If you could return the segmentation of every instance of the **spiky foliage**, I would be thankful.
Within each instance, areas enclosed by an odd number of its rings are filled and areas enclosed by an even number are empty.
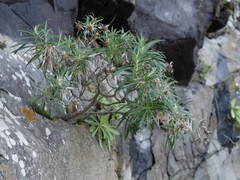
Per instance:
[[[175,86],[176,82],[171,78],[172,68],[172,64],[167,64],[162,53],[154,49],[153,46],[161,41],[156,40],[148,42],[142,35],[136,36],[129,32],[111,29],[101,23],[101,19],[88,15],[85,22],[76,21],[75,27],[77,30],[77,37],[64,36],[61,32],[57,35],[53,34],[51,30],[47,28],[47,22],[36,26],[32,31],[23,31],[26,36],[22,39],[14,53],[16,53],[21,50],[32,51],[33,55],[28,64],[38,60],[38,67],[42,69],[48,84],[46,88],[41,90],[41,94],[33,99],[32,104],[46,116],[46,111],[50,117],[51,113],[52,103],[66,114],[58,118],[66,120],[76,118],[79,120],[84,120],[91,126],[90,131],[93,137],[97,136],[101,147],[103,148],[102,141],[107,142],[108,149],[115,135],[118,135],[117,126],[110,125],[115,121],[118,121],[118,126],[125,123],[125,138],[131,130],[135,133],[139,130],[146,127],[150,130],[155,126],[166,131],[168,135],[167,141],[169,146],[173,148],[176,139],[182,136],[182,132],[189,130],[191,127],[191,119],[183,104],[182,100],[177,95],[175,91]],[[71,98],[64,99],[66,91]],[[80,108],[81,103],[86,105]]]

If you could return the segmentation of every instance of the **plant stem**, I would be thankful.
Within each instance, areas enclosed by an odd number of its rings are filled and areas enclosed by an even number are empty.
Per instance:
[[[66,121],[67,121],[69,120],[77,117],[84,114],[86,112],[95,104],[99,95],[99,93],[96,93],[96,94],[93,98],[91,102],[85,109],[81,110],[80,109],[78,110],[74,113],[70,113],[65,115],[61,117],[60,118]]]

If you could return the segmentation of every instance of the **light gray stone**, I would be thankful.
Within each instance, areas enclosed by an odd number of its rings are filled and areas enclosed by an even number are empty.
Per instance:
[[[34,97],[37,93],[35,86],[44,86],[44,77],[42,72],[33,65],[26,66],[26,60],[30,57],[11,54],[12,48],[9,48],[14,44],[8,37],[0,35],[0,42],[5,41],[7,47],[0,50],[0,179],[17,179],[21,180],[44,179],[48,180],[53,179],[66,180],[87,179],[110,180],[118,179],[116,172],[117,166],[116,155],[107,151],[102,151],[96,139],[92,138],[88,128],[84,125],[73,125],[61,120],[51,121],[35,113],[35,122],[33,122],[22,113],[22,107],[30,108],[29,103],[30,98]]]

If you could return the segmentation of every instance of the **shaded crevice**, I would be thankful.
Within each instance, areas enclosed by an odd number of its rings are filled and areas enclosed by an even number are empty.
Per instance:
[[[85,19],[86,15],[92,14],[97,17],[102,17],[103,19],[103,24],[110,24],[110,29],[112,26],[116,29],[122,29],[122,28],[126,31],[130,30],[130,28],[127,20],[130,16],[132,13],[134,9],[134,5],[129,2],[124,2],[126,1],[121,2],[117,2],[112,0],[101,1],[87,0],[89,1],[84,0],[80,0],[79,3],[79,12],[77,18],[77,20],[82,21]]]
[[[54,0],[48,0],[48,1],[52,8],[55,13],[55,5]]]
[[[130,162],[131,160],[133,165],[132,170],[132,176],[137,180],[145,180],[147,176],[147,171],[151,170],[151,169],[155,164],[155,158],[152,149],[151,135],[147,138],[143,140],[139,141],[135,138],[133,133],[132,132],[132,137],[130,140],[130,146],[129,150],[130,156]],[[146,143],[145,145],[141,143]]]
[[[145,169],[140,173],[138,178],[135,180],[144,180],[148,177],[146,177],[147,175],[147,171],[151,170],[152,168],[155,164],[156,163],[154,154],[152,149],[153,145],[152,140],[151,140],[152,134],[150,137],[141,141],[140,143],[140,145],[143,141],[148,140],[150,141],[150,148],[149,146],[150,153],[152,157],[152,162],[151,166]]]
[[[97,13],[98,14],[95,14],[97,17],[101,15],[107,6],[111,5],[110,4],[109,0],[108,0],[105,2],[102,0],[103,7],[100,9],[99,10]],[[112,2],[115,3],[117,2]],[[114,13],[116,10],[115,8],[115,10]]]
[[[167,152],[166,166],[166,172],[169,180],[170,178],[171,180],[171,175],[170,174],[168,166],[169,168],[169,157],[170,151]]]
[[[231,95],[231,83],[234,82],[234,73],[232,77],[230,76],[226,78],[227,79],[223,81],[216,85],[214,94],[215,92],[214,104],[216,111],[216,115],[218,123],[217,128],[218,139],[222,146],[227,147],[228,147],[229,151],[230,154],[231,150],[239,139],[236,137],[238,137],[238,133],[234,130],[234,124],[233,126],[234,120],[232,119],[228,120],[230,119],[227,118],[230,111],[230,105],[229,105],[231,101],[234,97],[234,95]],[[223,65],[218,65],[218,69],[221,70],[220,68],[223,68]],[[219,60],[218,64],[223,64],[222,60]]]

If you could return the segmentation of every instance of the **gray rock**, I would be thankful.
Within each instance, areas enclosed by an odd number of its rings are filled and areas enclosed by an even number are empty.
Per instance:
[[[217,110],[217,115],[219,123],[218,128],[218,136],[219,140],[223,146],[227,146],[231,148],[238,140],[238,136],[239,132],[235,131],[232,120],[228,118],[230,111],[230,103],[233,98],[239,99],[239,75],[238,71],[240,67],[238,60],[240,58],[239,53],[239,46],[238,48],[240,34],[239,30],[235,28],[235,20],[231,18],[230,19],[224,33],[220,36],[215,39],[210,40],[206,39],[203,48],[199,51],[199,55],[203,57],[208,64],[210,64],[214,70],[205,77],[207,85],[215,85],[215,93],[214,104]],[[233,16],[233,18],[239,13],[237,10]]]
[[[11,4],[19,3],[24,2],[29,2],[29,0],[1,0],[0,3]]]
[[[152,144],[150,146],[154,160],[151,168],[144,172],[146,179],[153,180],[177,180],[181,179],[188,180],[196,179],[194,180],[204,179],[208,180],[217,179],[221,180],[230,179],[240,179],[239,164],[240,153],[237,141],[235,128],[228,126],[232,120],[226,118],[229,112],[230,100],[234,97],[239,98],[239,90],[238,86],[234,88],[230,91],[230,87],[234,80],[239,85],[239,71],[240,67],[239,60],[239,40],[240,34],[239,30],[235,28],[234,24],[235,20],[230,18],[225,32],[214,39],[205,38],[204,43],[198,54],[206,63],[212,67],[213,71],[206,74],[205,78],[200,78],[198,70],[194,73],[191,80],[187,86],[178,86],[178,91],[186,98],[190,98],[190,103],[187,105],[192,115],[194,121],[192,134],[186,135],[184,142],[178,141],[172,150],[165,149],[166,132],[155,130],[152,132],[151,139]],[[132,155],[128,157],[125,150],[123,154],[125,160],[123,168],[123,174],[128,172],[128,177],[135,177],[134,171],[129,169],[133,169],[132,162],[128,162]],[[226,90],[219,88],[218,84],[223,84]],[[195,139],[199,137],[201,140],[201,144]],[[197,69],[200,65],[199,60],[197,62]],[[146,132],[141,136],[147,135]]]
[[[136,134],[130,143],[130,156],[132,157],[133,167],[133,174],[135,174],[134,178],[137,179],[142,180],[146,179],[146,171],[152,167],[154,159],[153,160],[153,156],[151,148],[151,140],[150,138],[151,134],[148,129],[144,129],[141,131],[136,133]]]
[[[192,99],[188,106],[194,118],[193,133],[186,136],[183,142],[177,141],[175,148],[171,150],[165,148],[166,132],[155,130],[151,133],[145,130],[124,140],[123,135],[118,136],[117,142],[118,160],[115,153],[103,152],[94,138],[93,140],[85,125],[77,126],[61,121],[50,121],[35,114],[36,122],[31,122],[21,113],[22,107],[29,107],[29,100],[38,94],[35,86],[45,87],[45,82],[42,73],[33,65],[26,67],[26,61],[29,57],[10,54],[12,42],[7,36],[0,37],[0,168],[0,179],[102,179],[113,180],[121,177],[125,180],[136,179],[143,180],[208,179],[240,179],[239,167],[240,153],[237,143],[236,133],[232,126],[227,126],[228,121],[221,121],[229,111],[229,102],[231,98],[235,97],[237,90],[230,96],[229,88],[233,80],[240,84],[238,73],[226,85],[226,91],[214,91],[214,87],[221,87],[216,84],[224,82],[227,76],[240,68],[239,61],[239,41],[240,33],[235,27],[239,27],[238,17],[239,12],[235,12],[233,18],[228,21],[227,28],[210,40],[204,37],[214,15],[216,0],[206,2],[196,1],[185,1],[183,5],[181,2],[146,0],[148,1],[136,1],[135,10],[129,21],[133,29],[142,33],[150,39],[162,39],[166,40],[156,47],[164,51],[168,61],[174,61],[175,78],[183,84],[189,84],[185,87],[177,87],[183,96]],[[84,1],[52,1],[33,1],[13,1],[0,1],[0,23],[6,26],[0,26],[0,32],[11,37],[20,37],[17,30],[30,28],[36,24],[50,18],[49,24],[55,32],[60,28],[67,34],[73,34],[73,23],[78,13],[78,6],[83,5]],[[112,13],[106,23],[110,23],[117,11],[117,18],[125,20],[129,16],[133,6],[127,3],[129,10],[123,11],[125,3],[112,2],[104,5],[105,11],[97,11],[103,14],[108,11]],[[207,74],[204,78],[200,78],[198,72],[193,69],[200,66],[197,60],[198,55],[204,59],[207,64],[212,66],[213,71]],[[198,144],[196,140],[199,136],[202,142]],[[212,133],[205,133],[205,128]],[[217,101],[218,105],[211,103]],[[219,92],[224,92],[220,97]],[[205,125],[199,126],[200,122]],[[202,47],[197,55],[198,49]]]
[[[187,84],[191,78],[191,76],[194,72],[195,64],[195,57],[198,50],[202,46],[205,34],[207,29],[210,25],[213,17],[214,8],[217,1],[213,0],[205,2],[188,0],[183,3],[179,1],[169,1],[148,0],[144,1],[136,1],[135,7],[134,11],[129,19],[131,29],[139,33],[143,33],[144,36],[149,39],[157,39],[164,40],[156,48],[163,51],[166,56],[166,60],[169,62],[173,61],[174,69],[174,77],[182,84]]]
[[[14,1],[0,3],[0,17],[1,15],[0,23],[5,25],[0,27],[0,33],[4,34],[13,38],[19,37],[20,33],[19,30],[23,30],[30,29],[37,24],[42,23],[47,20],[49,20],[48,23],[49,27],[53,29],[54,32],[58,32],[59,28],[65,34],[74,35],[74,21],[76,20],[78,12],[78,0],[62,1],[48,1],[32,0],[25,2],[10,4]]]
[[[65,180],[88,179],[112,180],[117,179],[116,169],[117,163],[115,156],[107,151],[102,151],[96,139],[92,138],[87,127],[84,125],[75,126],[60,120],[56,121],[51,121],[42,117],[35,113],[35,122],[29,118],[29,110],[27,115],[22,112],[23,106],[30,109],[28,101],[38,93],[35,86],[45,86],[43,73],[33,65],[26,66],[26,60],[29,59],[29,55],[23,56],[11,54],[13,42],[8,37],[0,35],[0,41],[6,43],[6,47],[0,50],[0,179],[17,179],[21,180],[44,179],[48,180],[53,179]]]

